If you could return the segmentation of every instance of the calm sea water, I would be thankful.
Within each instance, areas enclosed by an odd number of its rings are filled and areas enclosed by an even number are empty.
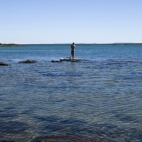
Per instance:
[[[103,138],[119,142],[142,142],[142,45],[104,45],[100,46],[96,45],[77,45],[76,50],[75,57],[81,59],[86,59],[79,62],[68,62],[52,63],[51,59],[58,59],[70,56],[70,45],[25,45],[27,46],[9,47],[0,47],[0,61],[12,64],[8,67],[4,66],[0,66],[0,141],[4,140],[20,142],[29,142],[34,141],[37,137],[58,135],[65,136],[71,135],[78,136]],[[33,59],[39,62],[32,64],[18,64],[19,61],[27,60],[28,59]]]

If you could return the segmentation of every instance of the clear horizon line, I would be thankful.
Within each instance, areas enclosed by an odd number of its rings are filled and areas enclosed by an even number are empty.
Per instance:
[[[106,43],[83,43],[75,42],[77,43],[73,42],[76,44],[97,44],[95,45],[103,44],[101,45],[106,44],[142,44],[142,42],[120,42]],[[0,43],[0,45],[3,44],[1,45],[8,44],[13,44],[22,45],[35,44],[73,44],[71,43]]]

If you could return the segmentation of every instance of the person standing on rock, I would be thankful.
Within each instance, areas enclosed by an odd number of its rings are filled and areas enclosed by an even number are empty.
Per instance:
[[[74,55],[76,46],[75,47],[74,41],[71,45],[71,59],[74,59]]]

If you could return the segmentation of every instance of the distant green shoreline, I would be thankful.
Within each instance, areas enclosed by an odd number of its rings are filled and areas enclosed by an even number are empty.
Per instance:
[[[9,44],[4,44],[0,43],[0,46],[18,46],[18,44],[11,43]]]
[[[76,43],[76,45],[142,45],[142,43]],[[7,44],[3,43],[5,44],[0,43],[0,47],[6,47],[17,46],[30,45],[69,45],[72,43],[60,43],[46,44],[17,44],[11,43]]]

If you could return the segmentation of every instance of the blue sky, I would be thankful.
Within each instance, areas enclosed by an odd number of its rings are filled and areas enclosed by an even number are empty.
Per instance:
[[[0,0],[0,43],[17,43],[26,44],[33,43],[37,44],[42,43],[73,43],[71,42],[80,43],[114,43],[125,42],[142,43],[142,0]]]

